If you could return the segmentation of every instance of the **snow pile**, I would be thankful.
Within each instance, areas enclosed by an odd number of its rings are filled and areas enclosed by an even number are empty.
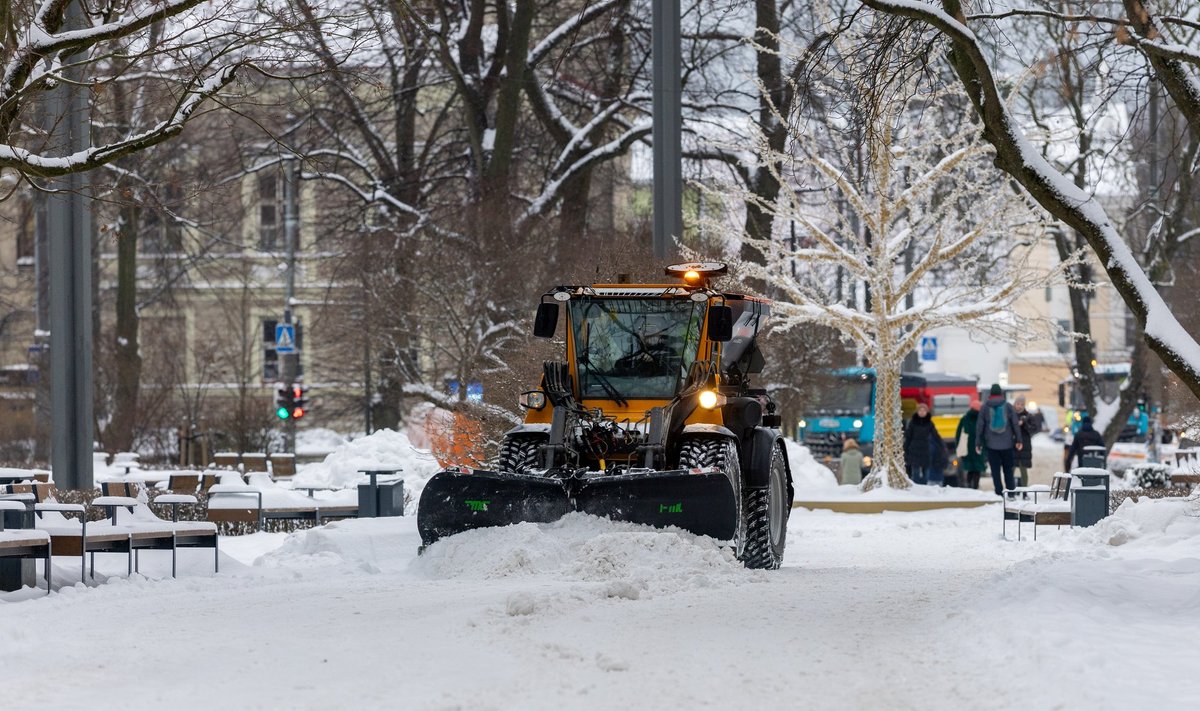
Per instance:
[[[348,442],[348,438],[329,428],[315,428],[299,429],[296,434],[295,452],[297,456],[314,458],[318,456],[326,456]]]
[[[1143,549],[1152,550],[1156,557],[1166,554],[1174,557],[1200,556],[1200,500],[1189,498],[1173,498],[1155,499],[1143,498],[1138,500],[1126,499],[1114,513],[1093,527],[1073,531],[1082,541],[1112,546],[1129,546],[1132,550]]]
[[[255,567],[284,570],[301,570],[331,567],[340,568],[349,572],[374,574],[386,569],[398,569],[406,565],[416,548],[414,523],[410,520],[393,517],[339,521],[288,535],[280,546],[258,557],[254,562]]]
[[[476,529],[441,540],[429,547],[413,567],[416,572],[435,579],[519,580],[542,577],[589,584],[567,595],[634,599],[761,580],[762,574],[746,570],[730,551],[713,540],[672,529],[663,530],[575,513],[549,524],[522,523],[500,528]],[[508,614],[527,614],[562,602],[522,593],[519,599],[509,599]]]
[[[405,488],[415,502],[426,482],[440,467],[429,452],[415,448],[405,434],[389,429],[383,429],[339,446],[320,463],[301,465],[293,481],[293,487],[347,488],[368,481],[359,470],[370,469],[399,469],[405,484]]]
[[[808,448],[789,438],[784,438],[785,448],[793,481],[794,487],[797,492],[815,490],[822,491],[833,490],[838,487],[838,480],[835,474],[829,469],[815,460]]]

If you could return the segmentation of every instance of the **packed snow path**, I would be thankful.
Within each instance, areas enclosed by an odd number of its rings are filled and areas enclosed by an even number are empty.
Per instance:
[[[228,572],[209,578],[199,560],[179,580],[113,579],[94,589],[67,588],[47,598],[0,603],[0,663],[4,708],[302,708],[505,709],[862,708],[937,709],[1197,707],[1200,682],[1191,670],[1199,621],[1200,560],[1191,537],[1169,549],[1097,546],[1092,533],[1045,530],[1037,543],[999,540],[999,510],[990,506],[974,510],[864,516],[797,511],[791,520],[786,568],[770,573],[745,571],[707,541],[576,516],[549,529],[531,525],[465,534],[440,544],[417,560],[414,518],[350,521],[285,538],[262,534],[228,541],[226,549],[252,566],[227,561]],[[1117,527],[1103,535],[1136,535]]]

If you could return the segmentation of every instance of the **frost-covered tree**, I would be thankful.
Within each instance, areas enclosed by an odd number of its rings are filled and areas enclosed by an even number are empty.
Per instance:
[[[762,165],[779,166],[776,178],[783,187],[775,201],[758,201],[759,208],[772,214],[777,225],[796,224],[798,240],[745,238],[765,256],[764,265],[744,264],[742,270],[762,283],[776,301],[775,311],[784,328],[796,323],[816,323],[834,328],[855,344],[867,363],[876,369],[876,468],[862,486],[910,487],[901,450],[900,374],[904,358],[929,330],[953,324],[1001,338],[1016,339],[1032,325],[1013,321],[1010,308],[1023,291],[1051,280],[1055,271],[1031,266],[1027,247],[1044,236],[1044,227],[1023,199],[991,165],[991,148],[977,139],[979,127],[967,122],[950,131],[938,117],[960,97],[944,92],[916,93],[915,88],[902,100],[873,104],[864,145],[843,145],[840,155],[825,146],[819,153],[805,149],[814,132],[837,130],[836,122],[816,127],[801,111],[777,117],[789,127],[789,154],[775,153],[764,140],[757,149]],[[839,298],[839,271],[863,287],[848,299]],[[847,171],[861,157],[859,175]]]
[[[1194,137],[1200,137],[1200,19],[1191,0],[1080,2],[1066,0],[1047,8],[1014,8],[995,13],[971,13],[971,8],[960,0],[863,0],[863,4],[880,13],[875,38],[878,47],[907,32],[924,37],[921,53],[910,55],[909,69],[943,57],[970,98],[970,111],[983,123],[982,137],[996,148],[996,165],[1015,179],[1045,210],[1085,238],[1112,283],[1142,326],[1147,344],[1194,395],[1200,399],[1200,344],[1182,326],[1102,204],[1095,198],[1095,184],[1080,187],[1036,150],[1007,102],[1012,80],[997,68],[1040,62],[1041,55],[1024,46],[1018,55],[1002,57],[980,37],[1005,34],[1007,23],[1030,17],[1057,19],[1065,32],[1079,32],[1079,28],[1104,27],[1127,51],[1120,62],[1106,64],[1106,69],[1123,75],[1118,80],[1137,93],[1154,82],[1162,88]],[[1194,171],[1184,150],[1176,156],[1181,171]]]

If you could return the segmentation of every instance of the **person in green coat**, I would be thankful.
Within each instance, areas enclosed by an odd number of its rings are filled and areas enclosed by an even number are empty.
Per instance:
[[[960,486],[977,489],[979,485],[981,475],[986,467],[986,457],[976,449],[977,425],[981,403],[979,399],[973,399],[970,403],[970,409],[962,416],[956,430],[955,439],[955,452],[961,452],[965,449],[960,445],[960,441],[965,435],[966,441],[965,454],[958,455],[960,471],[964,473],[959,478]]]
[[[864,457],[856,441],[851,438],[843,441],[843,452],[841,458],[841,481],[843,485],[851,484],[856,485],[861,483]]]

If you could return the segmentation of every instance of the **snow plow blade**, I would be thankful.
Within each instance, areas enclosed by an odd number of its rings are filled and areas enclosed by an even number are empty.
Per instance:
[[[674,526],[696,534],[727,541],[734,537],[737,523],[737,500],[728,477],[716,470],[639,471],[612,475],[600,471],[562,477],[479,470],[471,472],[444,470],[428,480],[418,505],[418,530],[425,547],[441,538],[472,529],[525,522],[550,523],[573,510],[610,519],[658,527]]]
[[[695,472],[687,470],[648,471],[608,476],[601,474],[586,476],[576,498],[576,510],[601,517],[660,528],[674,526],[698,535],[709,536],[719,540],[733,540],[737,522],[737,503],[731,483],[725,474],[716,470]]]
[[[481,470],[465,471],[450,469],[435,474],[426,484],[418,503],[418,529],[424,546],[441,538],[477,528],[508,525],[525,521],[537,523],[555,521],[572,510],[564,480],[550,477]]]

